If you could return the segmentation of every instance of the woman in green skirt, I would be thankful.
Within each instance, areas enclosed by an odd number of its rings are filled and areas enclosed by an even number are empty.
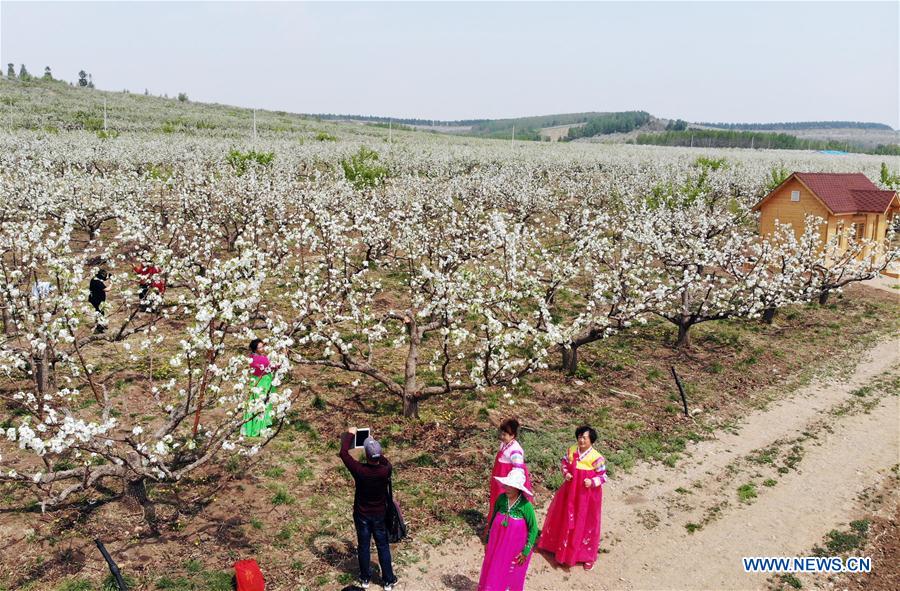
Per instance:
[[[264,413],[254,413],[249,409],[244,412],[244,423],[241,428],[241,434],[248,437],[258,437],[261,431],[272,424],[272,412],[271,403],[267,402],[269,393],[273,391],[272,382],[273,378],[271,364],[266,354],[265,348],[261,339],[254,339],[250,342],[251,370],[255,378],[251,383],[250,402],[257,401],[261,396],[266,403]]]

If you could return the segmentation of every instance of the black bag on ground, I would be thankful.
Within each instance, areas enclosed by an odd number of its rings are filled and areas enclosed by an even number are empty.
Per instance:
[[[389,478],[388,489],[388,494],[385,521],[388,537],[390,543],[396,543],[407,537],[408,533],[399,504],[393,499],[392,484],[392,480]]]

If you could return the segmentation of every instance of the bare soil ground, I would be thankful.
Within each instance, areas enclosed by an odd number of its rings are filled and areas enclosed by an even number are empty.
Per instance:
[[[827,531],[848,522],[859,509],[857,496],[889,478],[896,468],[900,446],[898,439],[898,398],[900,391],[900,339],[895,337],[876,346],[846,379],[809,385],[787,399],[750,415],[732,430],[717,432],[715,438],[687,446],[686,459],[673,468],[660,463],[644,463],[628,474],[611,479],[604,492],[604,538],[596,569],[591,572],[556,567],[551,556],[536,555],[527,582],[528,589],[763,589],[771,584],[766,575],[744,574],[740,557],[807,555]],[[434,550],[413,575],[408,589],[476,589],[483,547],[472,535]],[[881,526],[885,555],[895,551],[896,526]],[[879,568],[859,583],[863,589],[879,580]],[[546,497],[538,517],[546,508]]]

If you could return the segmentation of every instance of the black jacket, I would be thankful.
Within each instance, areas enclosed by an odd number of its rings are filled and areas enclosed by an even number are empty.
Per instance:
[[[354,438],[351,433],[345,432],[342,437],[339,456],[352,475],[355,482],[354,512],[371,517],[385,515],[388,494],[387,489],[392,470],[390,462],[383,456],[376,459],[376,463],[363,463],[358,461],[350,455],[349,451]]]
[[[90,281],[89,288],[90,292],[89,301],[93,306],[97,307],[106,300],[106,286],[104,281],[96,276]]]

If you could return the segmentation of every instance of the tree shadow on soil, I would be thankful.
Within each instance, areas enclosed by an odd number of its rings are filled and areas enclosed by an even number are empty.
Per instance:
[[[43,580],[53,580],[79,573],[85,566],[87,559],[82,549],[69,547],[55,552],[47,559],[34,565],[20,573],[21,578],[13,581],[13,588],[25,587]]]
[[[462,518],[471,530],[472,534],[480,537],[484,531],[486,522],[486,518],[484,514],[478,511],[471,509],[465,509],[457,513],[458,516]]]
[[[342,572],[357,574],[357,555],[355,543],[345,539],[338,539],[335,535],[323,534],[316,534],[308,541],[307,548],[317,559],[328,565],[331,569]],[[377,566],[377,563],[373,560],[372,569],[374,575],[377,571],[380,576],[380,570]],[[352,585],[344,589],[356,589]]]
[[[478,585],[471,579],[463,575],[444,575],[441,580],[446,587],[454,591],[475,591]]]

